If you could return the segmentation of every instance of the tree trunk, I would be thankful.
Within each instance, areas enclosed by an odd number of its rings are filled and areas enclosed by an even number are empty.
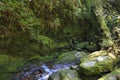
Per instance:
[[[98,3],[94,1],[93,3],[93,0],[81,0],[82,4],[83,5],[85,5],[81,7],[83,7],[87,9],[89,9],[87,10],[92,12],[89,12],[91,16],[90,19],[91,22],[95,29],[96,28],[99,32],[100,33],[96,36],[99,36],[101,42],[100,43],[102,48],[106,48],[105,49],[110,47],[113,46],[113,42],[111,36],[111,34],[108,27],[107,27],[104,16],[103,8],[101,4],[96,4]]]

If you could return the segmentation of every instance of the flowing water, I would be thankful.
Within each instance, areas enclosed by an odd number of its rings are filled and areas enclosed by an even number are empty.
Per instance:
[[[48,66],[45,64],[40,65],[35,67],[33,67],[30,69],[25,70],[18,74],[12,79],[10,80],[48,80],[49,76],[55,72],[56,72],[62,69],[68,69],[72,66],[76,65],[76,63],[74,62],[70,63],[60,64],[52,65],[52,67]]]
[[[9,80],[48,80],[49,76],[58,71],[62,69],[69,69],[69,68],[74,66],[75,67],[79,61],[79,60],[76,59],[76,61],[70,63],[58,64],[53,64],[53,61],[46,62],[42,63],[36,63],[38,64],[32,63],[29,64],[31,65],[28,65],[20,72],[16,74],[12,77],[13,78]],[[82,55],[81,52],[77,52],[75,55],[75,57],[79,59]],[[89,64],[91,64],[90,62]]]
[[[65,64],[58,64],[52,67],[54,68],[51,69],[46,66],[47,65],[42,65],[43,70],[44,68],[45,73],[43,73],[41,77],[38,78],[38,80],[47,80],[51,74],[58,71],[62,69],[68,69],[72,66],[76,64],[74,63],[67,63]]]

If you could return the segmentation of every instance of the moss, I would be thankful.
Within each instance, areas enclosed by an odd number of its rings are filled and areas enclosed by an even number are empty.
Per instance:
[[[69,52],[63,53],[57,58],[56,63],[62,63],[73,62],[75,60],[75,56],[73,55],[77,52],[75,51],[71,51],[73,52]]]
[[[108,74],[104,76],[97,80],[114,80],[112,79],[116,80],[119,80],[120,78],[119,74],[120,76],[120,69],[117,69]]]
[[[103,39],[101,44],[99,44],[103,47],[102,48],[106,49],[104,48],[108,48],[112,46],[113,44],[112,40],[110,39]]]
[[[82,49],[83,48],[84,48],[89,45],[89,42],[82,42],[77,44],[78,48]]]
[[[99,73],[110,71],[114,68],[117,62],[117,57],[116,59],[115,55],[111,55],[114,57],[112,57],[108,55],[107,54],[106,52],[102,51],[99,51],[95,52],[87,56],[82,59],[81,60],[82,63],[80,65],[80,70],[86,75],[101,74]]]
[[[92,51],[90,52],[95,51],[97,50],[97,49],[95,44],[90,45],[86,46],[86,48],[89,52]]]
[[[96,57],[104,55],[107,55],[107,52],[105,51],[96,51],[88,55],[87,56],[80,59],[81,62],[85,61],[94,60]]]
[[[31,57],[26,60],[30,62],[33,61],[47,61],[51,60],[56,56],[52,55],[46,56],[35,55]]]
[[[27,61],[23,61],[23,59],[19,58],[18,57],[14,58],[10,56],[2,54],[0,54],[0,76],[1,74],[0,80],[5,80],[11,76],[12,74],[17,72],[22,69],[26,62]]]
[[[80,0],[70,0],[66,1],[56,0],[43,0],[39,1],[39,0],[34,1],[34,0],[29,1],[11,0],[1,0],[0,3],[0,30],[0,49],[5,49],[7,53],[8,54],[26,58],[28,61],[39,60],[44,60],[53,58],[49,56],[48,56],[55,47],[62,47],[70,45],[66,43],[62,43],[64,41],[68,41],[73,37],[75,37],[81,41],[82,40],[87,41],[88,39],[92,40],[94,35],[96,35],[95,33],[100,33],[100,31],[98,32],[97,31],[102,28],[103,32],[104,33],[101,32],[104,37],[108,37],[109,35],[109,31],[104,20],[104,18],[99,15],[95,14],[94,9],[93,11],[95,16],[90,15],[92,13],[90,8],[94,7],[94,2],[93,4],[91,0],[84,0],[86,1]],[[11,57],[9,58],[5,57],[6,56],[2,56],[1,61],[1,68],[5,68],[6,72],[15,72],[17,65],[21,64],[21,61],[19,59]],[[61,63],[74,61],[78,58],[75,58],[74,53],[68,52],[59,56],[56,62]],[[94,50],[93,48],[95,47],[89,45],[88,41],[87,43],[82,43],[78,44],[78,48],[82,48],[86,47],[87,49]],[[106,42],[109,40],[103,40],[102,45],[106,47],[106,45],[109,46],[109,43]],[[66,35],[67,37],[69,36],[65,34],[69,32],[71,37],[66,39]],[[54,40],[61,42],[60,44],[55,42]],[[98,14],[102,13],[98,9]],[[78,6],[77,1],[80,1]],[[16,63],[17,59],[20,62]],[[80,6],[82,6],[78,9],[79,4]],[[74,14],[77,13],[77,15]],[[100,9],[101,11],[101,6]],[[79,10],[77,11],[74,10]],[[43,57],[40,56],[45,56]]]
[[[61,43],[56,43],[56,47],[64,48],[69,46],[69,43],[67,42],[63,42]]]
[[[61,70],[60,70],[57,72],[52,74],[49,78],[49,80],[82,80],[80,77],[80,76],[77,71],[73,70],[65,69]]]
[[[84,52],[71,51],[71,52],[62,53],[57,59],[55,62],[58,63],[69,63],[70,62],[79,61],[79,58],[86,56],[86,53]]]
[[[74,0],[62,2],[63,1],[55,0],[57,1],[51,0],[49,4],[45,1],[38,1],[40,0],[32,1],[15,1],[9,0],[11,1],[6,0],[0,2],[4,4],[0,8],[0,31],[1,29],[0,35],[0,39],[4,39],[2,40],[6,42],[3,44],[0,40],[1,44],[0,47],[6,47],[6,50],[11,54],[15,53],[13,54],[19,55],[16,53],[22,52],[23,50],[23,54],[20,55],[24,55],[25,54],[29,56],[30,55],[31,57],[31,51],[33,54],[48,55],[47,53],[48,53],[56,47],[56,44],[58,44],[57,46],[63,47],[64,45],[68,45],[67,43],[63,44],[55,43],[55,41],[54,40],[62,42],[64,41],[68,41],[72,38],[66,38],[69,36],[65,34],[69,32],[71,36],[76,38],[80,40],[85,40],[89,39],[87,38],[92,39],[89,35],[90,33],[90,35],[95,34],[90,32],[94,32],[96,31],[91,29],[91,24],[89,19],[81,19],[79,20],[73,13],[78,7],[74,5],[75,2],[75,4],[79,6],[80,3],[82,6],[82,2],[79,0],[79,4],[77,4],[77,1],[73,2],[75,1]],[[28,51],[24,51],[24,49],[25,48],[27,48]],[[80,48],[84,46],[85,45],[81,45]],[[81,17],[81,14],[78,14],[78,16],[80,15]],[[90,31],[88,30],[90,29],[92,30]],[[88,47],[91,48],[93,47]]]

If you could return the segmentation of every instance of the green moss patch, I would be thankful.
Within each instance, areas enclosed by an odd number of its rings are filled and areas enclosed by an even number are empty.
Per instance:
[[[110,73],[106,75],[99,79],[97,80],[120,80],[120,68],[118,69],[117,69]]]
[[[10,56],[2,54],[0,54],[0,76],[1,74],[0,80],[5,80],[11,76],[12,74],[17,72],[21,70],[23,67],[25,63],[21,58],[14,58]]]
[[[80,75],[78,75],[78,72],[74,70],[64,69],[59,71],[55,73],[54,73],[50,76],[49,80],[82,80],[80,77]]]
[[[70,62],[79,61],[79,57],[80,59],[82,57],[87,55],[85,54],[87,53],[83,52],[72,51],[70,52],[63,53],[57,58],[56,63],[66,63]]]
[[[86,57],[82,58],[81,61],[82,63],[80,65],[80,70],[86,75],[101,74],[99,73],[106,72],[112,70],[117,62],[117,58],[113,55],[112,55],[112,57],[108,55],[108,53],[104,51],[96,51],[98,52],[94,52]],[[113,57],[113,56],[114,56],[114,60]]]

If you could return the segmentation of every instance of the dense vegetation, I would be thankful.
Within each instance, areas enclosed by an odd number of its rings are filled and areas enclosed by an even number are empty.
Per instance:
[[[119,0],[66,0],[1,0],[0,3],[0,76],[1,74],[0,80],[4,80],[6,79],[12,74],[19,71],[23,66],[25,63],[26,65],[28,61],[39,60],[43,60],[44,61],[53,58],[59,54],[58,52],[74,50],[86,50],[89,52],[100,50],[116,51],[117,55],[120,50],[115,46],[119,43],[115,41],[114,40],[114,39],[120,37],[119,35],[115,34],[114,30],[115,26],[117,29],[120,28],[120,17]],[[74,47],[74,42],[70,42],[74,40],[76,40],[75,46]],[[75,47],[76,47],[76,42],[77,44],[78,44],[76,49]],[[85,42],[86,43],[81,43],[81,42]],[[19,63],[16,61],[19,60]]]

